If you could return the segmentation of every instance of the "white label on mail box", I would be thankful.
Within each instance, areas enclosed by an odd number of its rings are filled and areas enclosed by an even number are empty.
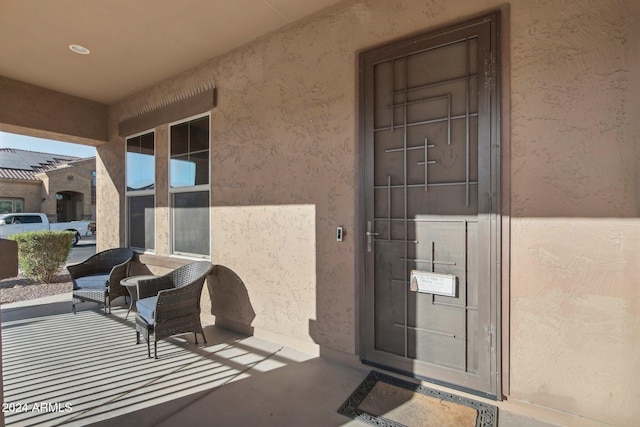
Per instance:
[[[422,293],[427,293],[447,296],[456,297],[456,292],[457,276],[448,274],[443,274],[428,272],[414,270],[411,271],[410,290]]]

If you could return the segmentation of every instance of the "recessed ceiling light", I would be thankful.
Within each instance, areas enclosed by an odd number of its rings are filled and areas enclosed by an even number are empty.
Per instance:
[[[75,53],[79,54],[86,55],[90,53],[90,50],[87,48],[83,46],[75,44],[73,44],[69,46],[69,49]]]

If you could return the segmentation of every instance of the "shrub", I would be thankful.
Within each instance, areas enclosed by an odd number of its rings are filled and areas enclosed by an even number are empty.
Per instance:
[[[75,232],[67,231],[62,232],[45,230],[41,231],[28,232],[10,236],[10,239],[15,240],[18,245],[18,255],[20,268],[26,276],[38,282],[51,283],[55,278],[57,273],[65,263],[69,255],[75,234]]]

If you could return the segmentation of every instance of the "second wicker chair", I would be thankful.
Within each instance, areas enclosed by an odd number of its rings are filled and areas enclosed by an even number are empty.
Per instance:
[[[148,352],[150,358],[150,343],[153,338],[154,344],[154,356],[157,360],[157,341],[181,333],[193,332],[197,344],[197,334],[200,333],[206,343],[200,317],[201,307],[200,302],[203,285],[207,275],[214,266],[209,261],[200,261],[180,267],[166,275],[138,281],[138,295],[136,321],[136,344],[140,343],[141,334],[147,342]]]

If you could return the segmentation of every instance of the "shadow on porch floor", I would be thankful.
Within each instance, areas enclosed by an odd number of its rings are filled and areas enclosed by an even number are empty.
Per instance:
[[[2,308],[2,339],[4,394],[5,402],[14,404],[13,411],[4,412],[6,425],[76,425],[127,426],[250,425],[320,425],[324,426],[363,425],[337,413],[337,409],[366,375],[367,369],[356,369],[333,363],[280,345],[211,326],[205,327],[208,344],[194,344],[192,334],[160,341],[158,345],[159,360],[147,358],[146,344],[136,345],[132,314],[125,320],[126,309],[114,307],[112,316],[105,316],[91,304],[84,304],[75,316],[70,311],[70,295],[60,295],[33,302],[7,305]]]
[[[4,400],[9,406],[4,418],[7,426],[64,426],[87,425],[128,427],[160,426],[165,427],[257,425],[264,426],[362,426],[367,425],[336,413],[337,409],[366,376],[370,368],[363,365],[347,365],[322,357],[316,357],[281,345],[210,326],[205,327],[208,344],[194,345],[192,334],[160,341],[158,345],[159,360],[147,358],[146,344],[136,345],[133,315],[125,320],[126,308],[114,308],[111,316],[105,316],[93,304],[83,304],[75,316],[70,311],[70,293],[36,300],[1,306]],[[502,411],[498,414],[500,427],[550,425]]]

